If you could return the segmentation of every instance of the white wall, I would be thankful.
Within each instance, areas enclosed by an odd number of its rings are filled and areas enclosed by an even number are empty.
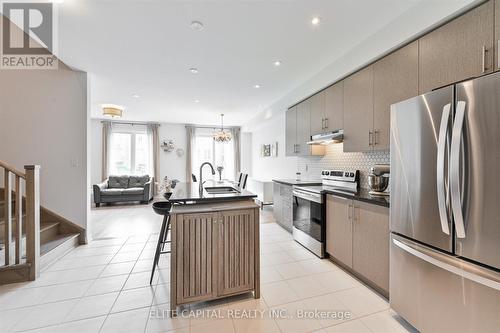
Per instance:
[[[285,157],[285,114],[282,113],[272,118],[263,122],[261,126],[252,132],[252,143],[251,147],[252,165],[252,172],[251,177],[258,180],[267,181],[274,179],[294,178],[297,170],[297,157]],[[278,157],[261,157],[261,146],[264,144],[271,144],[278,141]]]
[[[162,180],[166,175],[171,179],[177,179],[183,182],[185,181],[186,155],[180,156],[176,154],[176,149],[181,148],[186,152],[186,136],[185,125],[181,124],[177,124],[161,123],[159,129],[159,135],[160,143],[164,140],[173,140],[176,148],[171,152],[166,152],[160,149],[160,176]],[[95,184],[101,182],[102,168],[102,126],[101,119],[92,119],[91,122],[91,164],[91,184]]]
[[[283,113],[292,105],[309,96],[387,53],[446,20],[463,12],[481,1],[475,0],[456,0],[452,1],[427,1],[418,3],[405,13],[349,51],[344,55],[316,74],[311,73],[311,78],[300,85],[282,97],[242,127],[242,131],[251,132],[253,136],[253,158],[252,165],[254,178],[266,180],[279,176],[279,178],[294,177],[298,167],[296,159],[284,157],[285,118]],[[269,144],[272,138],[278,139],[280,146],[278,158],[261,158],[259,144],[267,140]]]
[[[251,178],[252,174],[252,133],[248,132],[242,132],[241,135],[241,146],[240,150],[241,154],[241,172],[243,173],[247,173]]]
[[[0,159],[23,171],[23,165],[36,164],[41,165],[40,176],[41,205],[79,225],[86,227],[87,223],[87,121],[88,117],[87,102],[87,73],[71,70],[61,63],[58,70],[2,70],[0,76]]]

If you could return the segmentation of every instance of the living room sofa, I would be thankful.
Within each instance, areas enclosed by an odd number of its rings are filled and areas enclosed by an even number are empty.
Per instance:
[[[139,201],[144,204],[149,202],[153,198],[154,184],[154,178],[147,175],[142,176],[111,176],[100,184],[93,185],[94,202],[97,208],[101,203],[105,203],[128,202]]]

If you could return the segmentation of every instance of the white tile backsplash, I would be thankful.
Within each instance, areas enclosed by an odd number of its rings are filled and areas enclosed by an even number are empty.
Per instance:
[[[371,166],[375,164],[390,164],[390,155],[389,151],[378,151],[368,152],[346,153],[343,152],[343,143],[339,144],[331,144],[326,147],[326,155],[319,157],[299,157],[297,162],[298,172],[301,172],[302,179],[316,179],[320,178],[321,170],[328,169],[349,169],[347,170],[356,169],[360,170],[360,184],[361,188],[369,188],[367,179]]]

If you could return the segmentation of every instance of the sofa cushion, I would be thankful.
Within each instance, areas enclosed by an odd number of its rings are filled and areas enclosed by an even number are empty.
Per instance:
[[[130,188],[124,189],[122,191],[122,195],[142,195],[144,192],[144,188],[142,187],[134,187]]]
[[[109,176],[108,181],[108,188],[119,188],[123,189],[128,187],[129,180],[129,176]]]
[[[129,184],[128,187],[144,187],[144,186],[150,179],[151,178],[147,175],[143,175],[145,176],[130,176],[129,180]]]
[[[125,189],[115,188],[109,188],[101,190],[101,195],[106,196],[115,196],[122,195],[122,193],[124,190]]]

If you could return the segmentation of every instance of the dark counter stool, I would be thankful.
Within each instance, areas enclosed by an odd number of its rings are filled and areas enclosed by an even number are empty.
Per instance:
[[[158,237],[158,241],[155,254],[154,259],[150,281],[151,285],[154,275],[155,269],[158,264],[161,253],[162,254],[170,253],[170,251],[164,251],[164,247],[166,243],[170,243],[170,241],[167,241],[168,235],[168,231],[170,228],[170,212],[172,205],[169,201],[162,201],[153,203],[153,210],[158,214],[164,216],[160,232]]]

